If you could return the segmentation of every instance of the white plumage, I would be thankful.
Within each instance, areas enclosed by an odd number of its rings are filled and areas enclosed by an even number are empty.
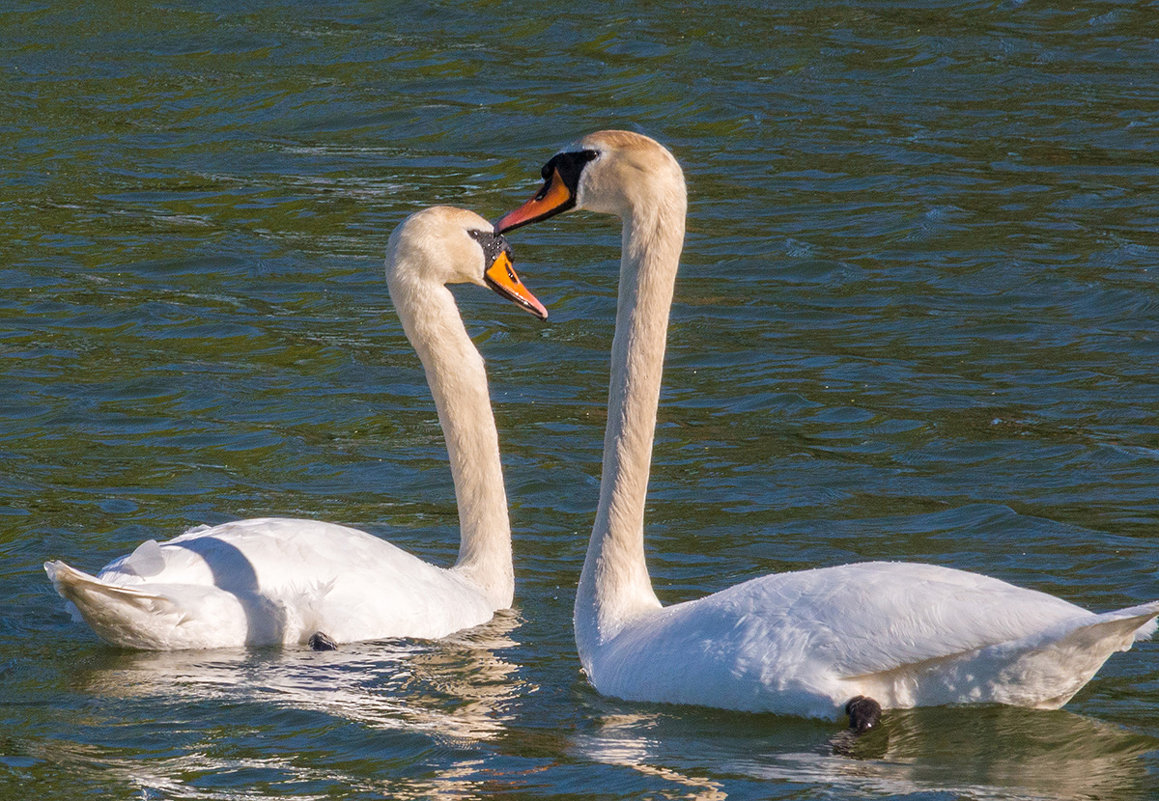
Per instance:
[[[1044,593],[1023,589],[986,576],[924,564],[875,562],[764,576],[691,602],[665,607],[626,624],[618,634],[589,653],[588,671],[600,692],[632,700],[653,700],[828,718],[848,700],[859,695],[871,697],[887,708],[990,702],[1041,708],[1059,708],[1092,677],[1113,650],[1127,650],[1134,640],[1153,633],[1159,602],[1099,615]]]
[[[461,543],[458,561],[451,569],[434,566],[369,533],[326,522],[274,518],[252,519],[195,529],[161,544],[150,540],[91,576],[56,560],[44,565],[55,587],[102,639],[121,647],[161,650],[303,643],[318,631],[339,642],[396,637],[436,638],[489,621],[496,610],[511,606],[514,586],[510,532],[498,445],[483,361],[464,328],[447,283],[488,285],[544,318],[546,312],[514,276],[504,243],[481,216],[459,209],[436,207],[413,214],[391,236],[386,265],[387,284],[406,333],[423,362],[447,443],[459,509]]]
[[[1060,599],[977,574],[923,564],[876,562],[764,576],[693,601],[662,608],[652,588],[644,557],[644,511],[671,299],[684,233],[687,194],[680,166],[668,151],[647,137],[621,130],[591,134],[551,159],[543,169],[546,182],[534,198],[497,221],[501,232],[575,208],[616,215],[623,221],[623,250],[599,504],[574,606],[576,644],[585,672],[598,691],[630,700],[694,704],[741,710],[833,718],[855,696],[873,697],[883,708],[990,702],[1042,708],[1060,707],[1093,676],[1109,655],[1154,632],[1159,601],[1098,616]]]
[[[123,647],[155,650],[301,643],[320,630],[340,643],[397,636],[436,638],[489,621],[494,611],[478,587],[453,571],[432,565],[367,532],[319,521],[269,518],[245,520],[196,529],[161,544],[149,540],[130,555],[112,561],[94,577],[56,561],[45,566],[60,594],[71,601],[100,638]]]

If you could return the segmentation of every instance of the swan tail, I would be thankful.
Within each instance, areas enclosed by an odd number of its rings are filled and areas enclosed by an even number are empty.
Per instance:
[[[163,595],[111,584],[59,561],[49,561],[44,564],[44,568],[55,589],[72,607],[74,618],[78,614],[102,639],[112,644],[126,647],[150,649],[160,647],[154,635],[144,633],[156,629],[158,620],[167,619],[171,627],[177,627],[185,616],[173,600]]]
[[[1096,615],[1093,620],[1073,628],[1047,647],[1083,650],[1102,655],[1103,660],[1116,651],[1128,651],[1134,642],[1149,639],[1157,627],[1156,619],[1159,615],[1159,601],[1145,604]]]
[[[1051,709],[1060,708],[1091,679],[1114,652],[1130,650],[1134,642],[1149,638],[1156,631],[1156,619],[1159,615],[1159,601],[1100,614],[1056,636],[1048,635],[1038,638],[1040,642],[1020,655],[1008,669],[1015,678],[1025,675],[1028,688],[1039,688],[1039,698],[1024,698],[1016,691],[1010,701],[999,698],[1001,702]]]
[[[1157,601],[1108,613],[1106,615],[1121,616],[1128,619],[1147,618],[1144,623],[1134,630],[1134,641],[1139,642],[1151,639],[1159,626],[1159,601]]]
[[[111,601],[117,603],[126,603],[153,611],[158,611],[157,606],[173,605],[171,601],[164,596],[135,589],[111,584],[59,561],[51,561],[44,564],[45,570],[57,591],[60,595],[80,609],[96,601]]]
[[[1114,652],[1130,650],[1134,642],[1148,638],[1156,631],[1159,606],[1158,602],[1073,619],[1028,636],[960,653],[895,667],[888,670],[848,678],[849,686],[891,708],[972,703],[994,703],[1054,710],[1064,705],[1091,679]]]

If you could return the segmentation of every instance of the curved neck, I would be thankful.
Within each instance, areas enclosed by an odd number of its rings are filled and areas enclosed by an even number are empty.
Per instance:
[[[678,191],[667,197],[667,201],[631,209],[623,224],[621,269],[615,333],[612,348],[607,428],[604,443],[603,471],[597,513],[575,603],[576,638],[582,662],[590,649],[613,638],[634,616],[661,607],[651,585],[645,561],[643,529],[647,487],[664,358],[668,319],[684,232],[685,202],[682,181]]]
[[[459,517],[461,544],[454,570],[481,588],[497,609],[511,606],[514,588],[510,526],[496,428],[492,411],[483,359],[469,337],[451,292],[444,285],[397,281],[390,284],[390,293],[409,340],[420,357],[437,409],[450,460]]]

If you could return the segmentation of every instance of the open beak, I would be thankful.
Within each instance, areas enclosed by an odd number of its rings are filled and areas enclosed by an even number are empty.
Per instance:
[[[502,216],[495,224],[495,232],[500,234],[518,227],[545,219],[574,207],[575,197],[561,176],[558,170],[554,170],[551,176],[535,196],[518,208]]]
[[[484,279],[488,286],[498,294],[514,302],[542,320],[547,319],[548,313],[545,307],[540,302],[523,284],[514,270],[511,260],[506,251],[500,251],[496,258],[484,273]]]

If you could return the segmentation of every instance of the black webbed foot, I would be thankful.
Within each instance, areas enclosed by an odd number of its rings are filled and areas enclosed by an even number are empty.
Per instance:
[[[871,698],[864,696],[858,696],[848,701],[845,707],[845,712],[849,717],[850,727],[856,734],[861,734],[875,727],[880,720],[882,710],[880,704]]]
[[[333,639],[323,632],[319,631],[311,635],[307,643],[314,651],[329,651],[338,649],[338,643]]]

